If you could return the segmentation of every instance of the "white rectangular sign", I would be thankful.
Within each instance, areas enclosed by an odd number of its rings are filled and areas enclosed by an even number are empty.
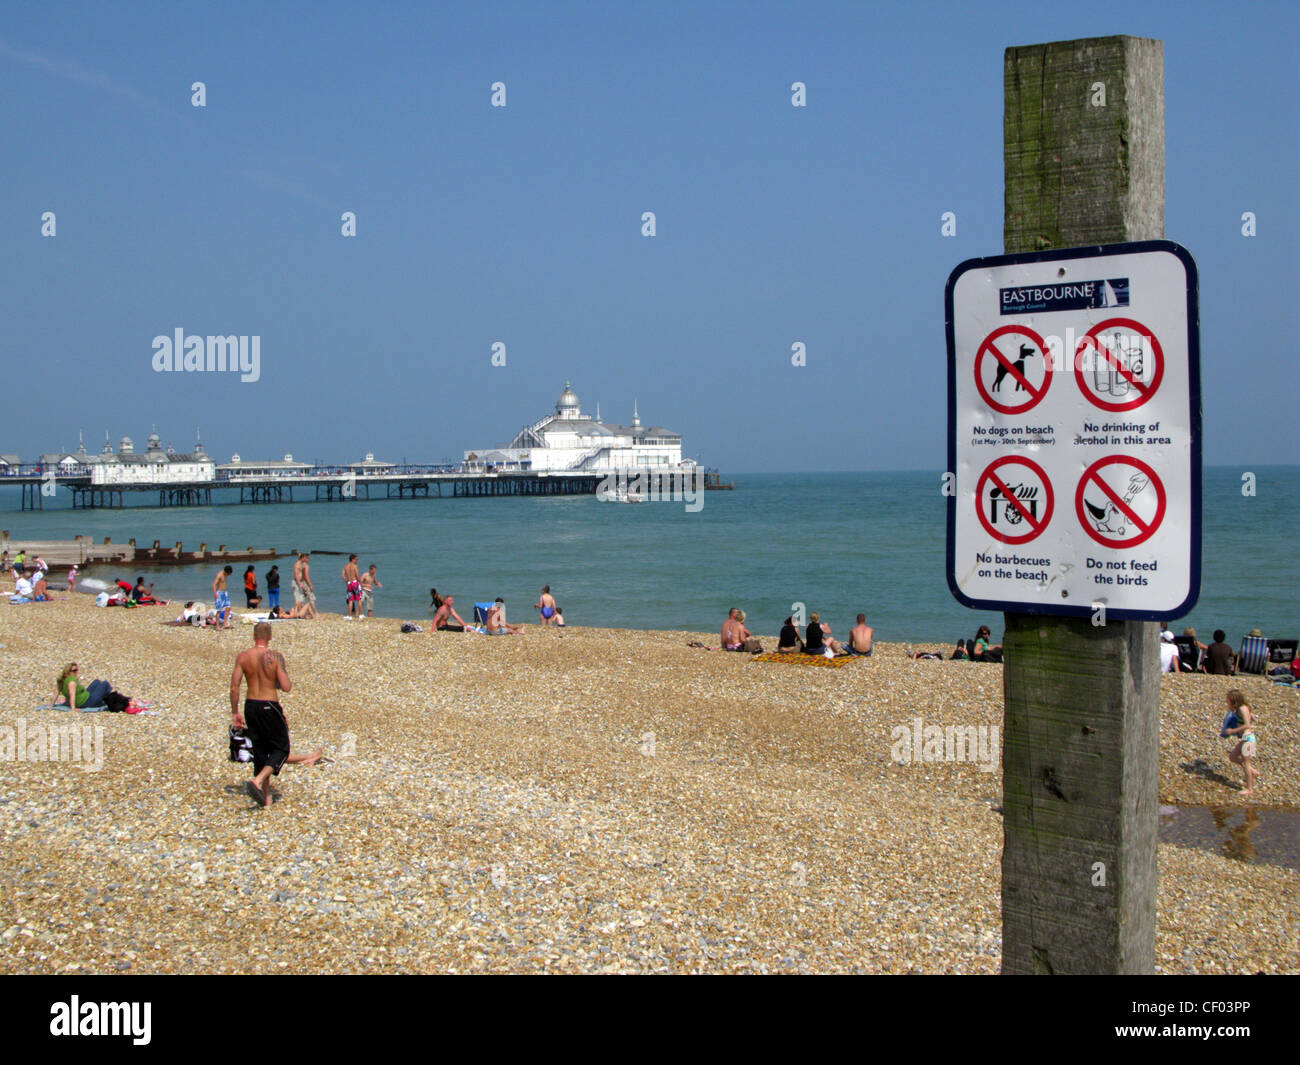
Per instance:
[[[1018,612],[1167,620],[1188,613],[1199,595],[1201,466],[1197,271],[1189,252],[1173,242],[1154,241],[969,260],[952,271],[946,290],[949,397],[948,578],[953,595],[966,606]]]

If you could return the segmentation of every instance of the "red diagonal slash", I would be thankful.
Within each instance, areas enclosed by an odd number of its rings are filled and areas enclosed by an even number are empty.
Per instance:
[[[1120,362],[1118,358],[1103,341],[1102,337],[1098,336],[1090,338],[1096,351],[1108,364],[1137,390],[1143,396],[1148,395],[1148,387],[1136,377],[1125,367]]]
[[[1027,378],[1015,368],[1014,364],[1003,355],[993,342],[989,341],[986,345],[989,351],[1008,372],[1018,382],[1028,391],[1033,399],[1038,399],[1041,393],[1031,385]]]
[[[1035,521],[1027,509],[1023,506],[1019,500],[995,473],[989,472],[985,475],[992,481],[1002,494],[1021,515],[1031,528],[1037,532],[1041,530],[1041,525]]]
[[[1103,492],[1117,508],[1131,521],[1140,528],[1143,533],[1149,533],[1151,529],[1111,488],[1098,473],[1093,473],[1091,479],[1101,488]]]

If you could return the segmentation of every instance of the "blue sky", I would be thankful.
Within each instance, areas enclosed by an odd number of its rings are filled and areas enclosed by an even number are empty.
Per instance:
[[[184,450],[198,425],[213,454],[350,461],[371,450],[381,459],[431,461],[502,441],[550,409],[565,380],[608,419],[629,420],[635,395],[644,421],[682,431],[687,452],[727,471],[944,468],[946,434],[943,284],[958,261],[1002,251],[1002,57],[1005,46],[1122,33],[1164,40],[1166,91],[1166,235],[1190,248],[1200,267],[1206,462],[1300,462],[1295,377],[1298,254],[1296,70],[1300,39],[1294,4],[1089,4],[615,4],[9,5],[0,34],[0,285],[0,341],[8,392],[0,449],[23,456],[128,433],[140,443],[151,427]],[[261,380],[153,372],[151,339],[174,331],[261,336]],[[340,236],[341,212],[356,211],[358,236]],[[807,83],[807,108],[790,107],[793,81]],[[57,237],[40,236],[43,211],[57,213]],[[490,85],[505,82],[507,107],[490,107]],[[940,236],[942,212],[957,213],[957,236]],[[190,106],[192,82],[206,83],[207,107]],[[656,212],[657,236],[641,236],[641,212]],[[807,344],[807,367],[789,365],[793,342]],[[1241,236],[1242,212],[1256,213],[1258,236]],[[506,343],[506,367],[490,365],[493,342]]]

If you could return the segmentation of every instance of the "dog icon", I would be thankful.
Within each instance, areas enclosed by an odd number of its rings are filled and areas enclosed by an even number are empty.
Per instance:
[[[1019,345],[1019,357],[1013,364],[1015,370],[1023,379],[1025,372],[1026,360],[1037,353],[1033,346]],[[1004,363],[999,361],[995,378],[991,387],[991,391],[1000,391],[1001,383],[1009,371],[1009,367]],[[1015,391],[1019,392],[1024,390],[1023,382],[1017,378]]]

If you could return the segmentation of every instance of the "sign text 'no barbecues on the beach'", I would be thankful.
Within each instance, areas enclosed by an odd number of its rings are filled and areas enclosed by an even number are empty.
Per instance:
[[[1095,617],[1099,606],[1116,619],[1167,619],[1188,613],[1200,592],[1201,463],[1197,270],[1190,253],[1170,241],[1152,241],[969,260],[955,268],[945,290],[949,367],[949,469],[956,475],[947,511],[947,574],[955,598],[971,608]]]

